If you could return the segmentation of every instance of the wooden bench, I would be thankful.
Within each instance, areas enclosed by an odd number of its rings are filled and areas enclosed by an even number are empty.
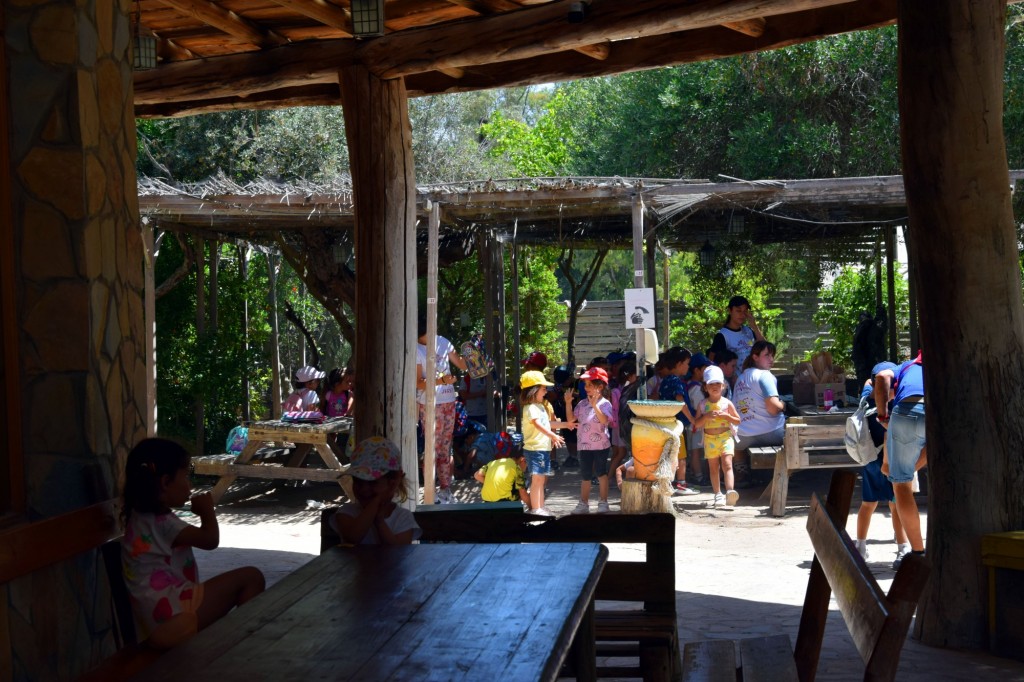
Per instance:
[[[930,564],[923,556],[911,555],[904,558],[887,595],[882,592],[845,530],[855,478],[853,472],[835,472],[825,505],[813,494],[807,528],[814,550],[814,555],[795,648],[791,650],[788,634],[739,640],[715,640],[685,644],[683,656],[683,674],[687,682],[710,681],[800,680],[806,682],[814,680],[832,593],[865,666],[864,680],[894,680],[900,653],[919,599],[930,572]]]
[[[644,561],[608,560],[596,590],[594,615],[596,643],[577,642],[574,646],[595,646],[594,655],[615,661],[595,668],[599,677],[642,677],[646,680],[679,680],[681,664],[676,613],[675,577],[675,517],[669,514],[624,515],[614,514],[542,517],[521,513],[496,513],[492,510],[461,510],[453,512],[421,508],[414,513],[423,533],[421,542],[461,542],[484,543],[529,542],[586,542],[642,544],[646,547]],[[325,546],[336,544],[337,537],[326,523],[322,523]],[[637,664],[618,663],[625,658],[637,659]],[[323,520],[327,520],[329,510],[325,510]]]
[[[846,414],[809,417],[795,417],[787,421],[783,446],[773,446],[749,448],[751,467],[755,469],[774,469],[770,492],[770,511],[773,516],[780,517],[785,515],[789,479],[792,474],[800,470],[830,468],[859,468],[847,453],[844,442]]]

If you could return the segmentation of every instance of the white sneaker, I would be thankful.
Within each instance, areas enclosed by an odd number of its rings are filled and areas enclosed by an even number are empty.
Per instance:
[[[893,570],[898,570],[904,558],[911,553],[909,544],[905,546],[897,546],[897,554],[896,558],[893,562],[892,567]]]
[[[726,497],[723,493],[719,492],[714,494],[712,506],[715,507],[721,507],[726,505]]]
[[[597,508],[597,513],[606,513],[610,512],[610,508],[607,501],[599,501]]]
[[[725,494],[725,500],[727,506],[734,506],[740,497],[738,492],[735,490],[727,490]]]
[[[869,561],[869,551],[865,540],[856,540],[855,542],[857,550],[865,561]]]
[[[551,511],[547,509],[542,507],[543,508],[534,509],[529,512],[534,515],[546,517],[552,517],[555,515]]]
[[[580,500],[576,506],[571,513],[574,514],[587,514],[590,510],[589,506],[589,502],[587,502]]]

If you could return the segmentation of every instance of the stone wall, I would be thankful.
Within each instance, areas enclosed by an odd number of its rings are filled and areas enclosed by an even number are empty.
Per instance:
[[[3,0],[11,158],[9,168],[18,270],[16,291],[20,376],[25,486],[30,521],[77,509],[117,495],[117,478],[130,447],[145,435],[142,249],[139,228],[134,166],[136,144],[131,82],[129,0]],[[96,554],[28,575],[0,588],[0,602],[6,600],[11,668],[12,679],[72,679],[112,651],[109,605],[104,574]]]

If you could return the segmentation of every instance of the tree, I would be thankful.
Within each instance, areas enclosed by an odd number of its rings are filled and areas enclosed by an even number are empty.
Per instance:
[[[979,545],[983,534],[1024,528],[1024,508],[1019,501],[1024,482],[1024,394],[1018,389],[1024,380],[1024,321],[1017,236],[1012,214],[1002,121],[1005,4],[970,0],[937,0],[929,3],[898,2],[901,138],[904,175],[910,219],[910,257],[916,265],[928,414],[929,512],[927,551],[935,568],[919,606],[917,628],[923,642],[937,646],[980,649],[987,643],[986,575],[979,564]]]

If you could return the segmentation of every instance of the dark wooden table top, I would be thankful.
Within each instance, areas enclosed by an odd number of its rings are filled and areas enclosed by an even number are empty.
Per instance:
[[[256,598],[165,655],[136,679],[149,680],[320,680],[554,680],[565,659],[607,559],[608,549],[599,544],[580,543],[553,545],[541,544],[436,544],[399,547],[333,547]]]

